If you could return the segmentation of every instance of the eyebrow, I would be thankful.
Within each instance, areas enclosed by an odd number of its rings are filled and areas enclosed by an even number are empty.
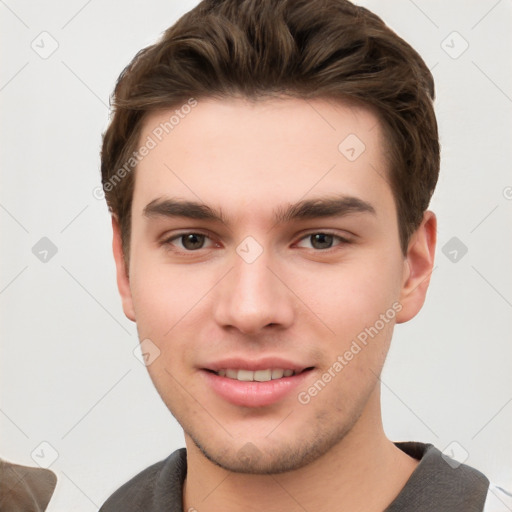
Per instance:
[[[306,200],[302,200],[297,203],[279,206],[274,212],[273,218],[274,224],[282,224],[296,220],[300,220],[331,217],[340,217],[356,213],[368,213],[375,215],[375,208],[369,203],[359,198],[351,196],[330,196]],[[217,210],[207,205],[198,202],[173,198],[157,198],[149,203],[144,209],[143,214],[147,217],[176,217],[220,222],[227,225],[229,220],[223,215],[221,209]]]

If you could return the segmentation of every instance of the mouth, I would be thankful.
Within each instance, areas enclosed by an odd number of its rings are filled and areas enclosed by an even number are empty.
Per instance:
[[[223,377],[244,382],[266,382],[294,376],[313,369],[313,367],[308,367],[301,370],[297,370],[289,368],[270,368],[258,370],[254,370],[230,368],[223,368],[217,371],[208,369],[204,369],[207,371],[215,374],[221,377]]]
[[[206,386],[220,399],[236,406],[249,407],[263,407],[277,403],[289,397],[296,388],[305,387],[305,382],[309,375],[316,369],[312,366],[302,367],[291,364],[274,365],[270,364],[254,364],[242,362],[241,364],[226,364],[212,365],[208,368],[202,368],[200,373],[205,379]]]

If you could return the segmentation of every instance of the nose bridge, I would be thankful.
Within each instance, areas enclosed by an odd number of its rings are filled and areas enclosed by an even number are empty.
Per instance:
[[[216,297],[215,316],[220,326],[233,326],[245,333],[254,333],[270,324],[284,326],[289,325],[293,319],[293,304],[286,288],[271,269],[276,264],[270,252],[262,247],[259,254],[255,255],[255,247],[249,239],[246,246],[242,241],[233,257],[232,262],[233,266],[231,270],[222,281]]]

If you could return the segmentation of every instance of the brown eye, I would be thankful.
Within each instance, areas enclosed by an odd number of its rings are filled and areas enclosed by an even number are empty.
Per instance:
[[[193,232],[184,232],[173,236],[163,241],[161,244],[177,252],[192,252],[213,247],[215,245],[209,236],[201,233]],[[205,245],[205,243],[210,243],[210,245]]]
[[[181,239],[183,247],[188,250],[194,250],[202,248],[206,236],[198,233],[188,233],[190,234],[181,235],[179,238]]]
[[[316,249],[327,249],[331,247],[334,239],[333,235],[328,234],[324,233],[316,233],[309,236],[313,247]]]
[[[298,245],[302,247],[311,248],[321,251],[324,250],[328,250],[342,245],[349,244],[351,241],[338,235],[332,233],[322,232],[315,232],[307,235],[302,238]],[[307,243],[307,245],[303,244]]]

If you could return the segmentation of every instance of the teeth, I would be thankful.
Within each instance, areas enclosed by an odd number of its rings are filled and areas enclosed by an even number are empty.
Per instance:
[[[254,372],[254,380],[256,381],[263,382],[270,381],[271,379],[271,373],[272,373],[270,369],[266,369],[268,370],[259,370]]]
[[[283,377],[284,373],[284,370],[282,369],[273,369],[272,371],[271,378],[273,379],[277,379]]]
[[[283,377],[289,377],[295,374],[295,370],[287,369],[275,368],[277,369],[269,369],[253,371],[242,369],[222,369],[217,372],[218,375],[232,379],[249,382],[251,381],[264,382],[279,379]]]
[[[240,369],[238,372],[237,376],[237,380],[244,381],[253,381],[254,379],[254,372],[252,371]]]

